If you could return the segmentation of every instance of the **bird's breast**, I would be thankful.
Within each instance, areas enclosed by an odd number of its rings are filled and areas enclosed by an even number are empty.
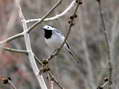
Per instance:
[[[49,39],[45,39],[46,42],[49,47],[54,50],[60,47],[60,46],[63,42],[64,41],[64,37],[56,35],[54,35]]]

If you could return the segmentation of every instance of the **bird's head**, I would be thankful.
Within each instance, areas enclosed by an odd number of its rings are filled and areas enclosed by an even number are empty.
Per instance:
[[[42,27],[42,28],[44,32],[44,37],[47,39],[51,38],[52,35],[54,30],[55,30],[55,28],[49,25],[46,25]]]
[[[45,25],[45,27],[44,25],[42,29],[45,30],[53,30],[51,31],[55,30],[55,28],[49,25]]]

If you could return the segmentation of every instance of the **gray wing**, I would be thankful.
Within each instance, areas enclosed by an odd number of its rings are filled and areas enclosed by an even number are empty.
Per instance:
[[[59,30],[55,28],[55,32],[56,32],[62,35],[63,36],[64,36],[63,32],[62,32]]]

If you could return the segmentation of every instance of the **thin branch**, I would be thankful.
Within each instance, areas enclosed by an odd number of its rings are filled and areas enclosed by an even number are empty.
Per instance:
[[[61,85],[56,79],[51,71],[48,71],[49,76],[51,77],[51,81],[54,81],[54,84],[55,82],[60,89],[64,89]]]
[[[110,46],[110,42],[108,36],[106,29],[104,18],[102,11],[101,2],[101,0],[97,0],[98,4],[99,12],[102,24],[104,37],[105,37],[105,41],[107,46],[107,53],[108,59],[109,73],[109,81],[110,89],[113,89],[111,88],[112,82],[112,69],[111,56]]]
[[[89,87],[92,89],[96,89],[94,77],[93,69],[92,64],[90,58],[90,56],[87,43],[86,39],[86,35],[84,27],[84,23],[85,19],[83,18],[85,18],[83,10],[84,6],[85,8],[85,3],[84,5],[81,6],[83,7],[81,7],[79,16],[80,22],[79,21],[80,25],[79,23],[80,30],[80,34],[82,41],[81,39],[82,42],[81,43],[84,53],[84,59],[86,63],[87,67],[86,65],[87,74],[86,83],[88,84],[88,88]],[[89,81],[91,82],[87,82],[87,80]]]
[[[27,54],[29,53],[25,50],[21,50],[12,48],[2,47],[0,48],[3,49],[3,50],[12,52],[19,53]]]
[[[17,89],[14,83],[10,80],[8,80],[8,82],[11,86],[13,89]]]
[[[26,50],[22,50],[11,48],[6,47],[2,47],[0,48],[6,51],[12,52],[25,54],[28,55],[28,51]],[[39,64],[42,65],[43,65],[42,61],[40,61],[40,60],[34,53],[34,57]]]
[[[104,89],[109,82],[110,81],[107,81],[105,82],[101,85],[96,88],[98,89]]]
[[[50,76],[47,77],[49,77],[49,81],[50,89],[54,89],[54,82]]]
[[[15,85],[12,81],[10,77],[0,76],[0,81],[2,81],[4,85],[5,84],[10,84],[10,85],[13,89],[17,89]]]
[[[43,64],[41,60],[34,54],[34,57],[39,64],[43,66]]]
[[[23,31],[22,33],[19,33],[6,39],[2,41],[0,41],[0,45],[4,44],[5,43],[9,42],[20,37],[23,37],[23,33],[24,35]]]
[[[76,0],[73,0],[67,8],[61,13],[52,17],[44,19],[44,21],[49,21],[57,19],[65,15],[66,14],[68,14],[66,13],[72,9],[72,7],[74,7]],[[39,19],[32,19],[26,20],[26,23],[34,22],[41,21],[41,18],[37,18]]]

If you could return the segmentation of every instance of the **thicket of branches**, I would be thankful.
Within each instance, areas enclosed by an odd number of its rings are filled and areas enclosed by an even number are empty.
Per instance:
[[[118,1],[105,0],[71,0],[67,1],[63,0],[52,0],[47,1],[43,0],[0,0],[0,16],[1,20],[0,27],[0,70],[0,87],[5,89],[9,88],[18,89],[40,89],[38,88],[45,89],[119,89],[118,82],[118,32],[119,34],[118,27],[118,16],[119,18],[118,11]],[[41,27],[46,24],[50,24],[60,29],[65,35],[65,39],[61,46],[57,49],[55,53],[54,52],[49,54],[48,48],[43,39],[42,34]],[[74,63],[73,58],[69,55],[62,49],[67,40],[70,43],[72,48],[79,57],[78,63]],[[113,2],[117,2],[116,4]]]

